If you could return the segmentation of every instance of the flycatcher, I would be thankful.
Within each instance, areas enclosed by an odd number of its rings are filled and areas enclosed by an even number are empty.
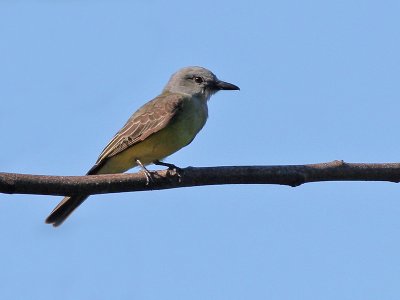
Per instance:
[[[143,166],[157,162],[179,150],[190,143],[205,124],[208,116],[207,102],[213,94],[220,90],[239,90],[238,86],[220,80],[210,71],[201,67],[186,67],[174,73],[160,95],[142,106],[131,116],[123,127],[108,144],[102,152],[93,167],[88,171],[87,175],[122,173],[136,166]],[[72,197],[67,196],[59,203],[45,221],[55,226],[62,224],[71,213],[86,199],[89,195],[77,195]]]

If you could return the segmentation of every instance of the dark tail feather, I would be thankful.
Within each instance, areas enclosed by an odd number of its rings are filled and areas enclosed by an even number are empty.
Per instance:
[[[47,218],[45,222],[49,224],[51,224],[55,227],[61,225],[76,208],[85,201],[88,197],[87,195],[77,195],[79,196],[66,197],[58,204]]]
[[[65,197],[54,209],[50,214],[45,221],[47,224],[51,224],[56,227],[62,224],[76,208],[82,204],[89,196],[87,195],[76,195],[78,196]],[[95,164],[87,173],[86,175],[92,175],[96,174],[101,168],[103,164]]]

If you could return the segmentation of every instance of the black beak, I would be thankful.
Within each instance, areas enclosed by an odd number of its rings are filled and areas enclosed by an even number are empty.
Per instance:
[[[239,90],[241,89],[237,86],[233,84],[227,82],[221,81],[217,81],[215,84],[216,89],[221,90]]]

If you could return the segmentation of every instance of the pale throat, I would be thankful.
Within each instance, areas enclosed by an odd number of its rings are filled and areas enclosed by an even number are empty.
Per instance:
[[[212,95],[214,95],[217,91],[218,90],[204,89],[203,89],[201,93],[199,94],[201,94],[201,98],[205,100],[204,101],[208,102]]]

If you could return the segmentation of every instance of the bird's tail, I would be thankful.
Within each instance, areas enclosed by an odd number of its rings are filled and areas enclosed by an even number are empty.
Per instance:
[[[89,196],[87,195],[76,195],[78,196],[65,197],[54,209],[47,218],[45,222],[49,224],[51,224],[55,227],[56,227],[62,224],[75,209],[86,200]]]
[[[45,221],[47,224],[51,224],[56,227],[62,224],[76,208],[80,206],[90,195],[77,195],[75,196],[67,196],[63,198],[61,202],[57,205],[46,219]],[[94,175],[98,173],[101,167],[101,164],[95,164],[87,173],[86,175]]]

